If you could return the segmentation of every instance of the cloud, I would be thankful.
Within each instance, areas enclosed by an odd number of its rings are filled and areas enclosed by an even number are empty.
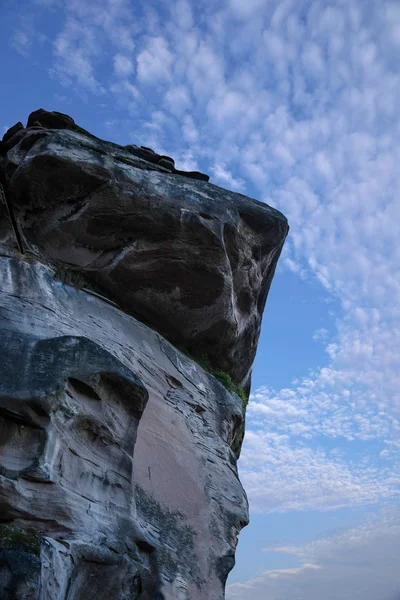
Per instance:
[[[244,2],[240,0],[229,0],[229,7],[233,14],[239,19],[247,19],[255,15],[261,9],[265,8],[265,2],[262,0],[248,0]]]
[[[51,70],[52,75],[58,78],[64,86],[69,86],[74,81],[85,90],[95,93],[101,93],[105,90],[96,78],[94,71],[94,61],[99,57],[100,51],[100,47],[94,32],[90,27],[86,27],[85,24],[75,19],[70,19],[67,23],[65,28],[56,38],[54,42],[54,47],[55,61],[54,66]]]
[[[178,2],[163,10],[147,5],[142,8],[126,0],[101,0],[95,5],[87,0],[69,0],[60,14],[61,31],[44,33],[53,36],[52,74],[74,91],[95,95],[111,91],[112,110],[137,141],[174,155],[179,168],[207,170],[219,184],[242,190],[282,210],[288,217],[292,229],[279,265],[308,282],[317,283],[340,309],[326,339],[320,339],[326,355],[296,382],[290,382],[290,364],[286,389],[271,390],[268,385],[254,392],[248,409],[247,432],[240,469],[254,510],[286,510],[316,507],[322,510],[353,504],[367,504],[397,495],[399,487],[396,447],[400,434],[400,377],[397,366],[400,353],[400,247],[398,240],[400,172],[399,117],[400,75],[396,59],[400,35],[399,3],[383,0],[326,3],[303,0],[227,0],[221,4]]]
[[[400,585],[398,575],[398,555],[400,551],[400,510],[396,507],[385,509],[382,513],[371,517],[358,527],[346,530],[328,538],[322,538],[300,547],[295,546],[270,548],[264,549],[268,552],[288,553],[298,558],[299,566],[293,568],[266,570],[256,578],[242,583],[228,585],[226,594],[227,600],[289,600],[319,600],[323,598],[327,600],[391,600],[398,600],[400,593]]]
[[[212,172],[217,182],[223,186],[227,187],[234,190],[243,192],[245,185],[244,180],[240,179],[236,179],[223,163],[216,163],[211,169]]]
[[[321,329],[316,330],[313,335],[313,340],[318,341],[325,341],[327,338],[329,334],[329,332],[328,330],[324,328],[319,328]]]
[[[287,406],[282,402],[262,406],[263,410],[252,411],[250,426],[246,434],[246,444],[243,450],[240,465],[240,476],[251,502],[252,512],[281,512],[297,510],[330,510],[349,506],[373,504],[385,499],[396,498],[399,494],[400,477],[392,469],[390,464],[383,466],[379,461],[379,456],[371,457],[364,453],[354,457],[349,454],[348,449],[340,450],[341,445],[335,445],[329,450],[325,449],[321,439],[316,439],[315,428],[320,429],[322,435],[335,437],[339,425],[345,431],[352,428],[352,421],[344,408],[340,423],[334,421],[329,416],[316,427],[314,423],[308,424],[306,410]],[[276,422],[278,411],[282,411],[281,421],[285,420],[285,426],[277,431],[268,431],[265,426],[268,421]],[[367,436],[370,432],[371,425],[367,418],[359,417],[358,424],[361,431],[365,428]],[[325,403],[329,404],[328,396]]]
[[[28,54],[31,49],[32,45],[32,41],[31,37],[28,32],[22,29],[18,29],[14,34],[11,42],[13,47],[23,56],[29,55]]]
[[[192,116],[190,115],[185,115],[183,122],[183,136],[185,141],[191,145],[196,144],[199,140],[199,132]]]
[[[50,76],[59,80],[64,87],[73,87],[77,93],[104,94],[108,83],[101,77],[105,70],[104,60],[109,52],[110,48],[114,49],[113,58],[114,72],[120,77],[125,77],[132,74],[131,56],[135,48],[134,33],[137,29],[134,23],[134,15],[128,0],[101,0],[95,5],[87,0],[70,0],[66,3],[55,0],[35,0],[37,6],[45,10],[60,11],[64,18],[61,29],[55,36],[53,40],[53,63],[49,70]],[[40,13],[34,12],[36,29],[40,29],[41,24]]]
[[[191,107],[191,101],[190,97],[189,92],[186,86],[181,85],[169,88],[166,94],[165,99],[165,103],[168,108],[173,114],[180,115],[184,112]]]
[[[34,0],[34,3],[38,5],[39,6],[47,8],[53,8],[60,7],[62,4],[63,0]]]
[[[120,54],[114,55],[114,70],[117,76],[122,77],[126,77],[132,74],[134,68],[131,60],[126,56]]]
[[[185,0],[177,0],[172,8],[172,17],[177,26],[184,30],[190,30],[193,26],[194,23],[193,18],[193,12],[190,3]]]
[[[41,46],[48,40],[47,36],[36,29],[33,17],[28,13],[18,17],[17,24],[11,36],[10,41],[11,47],[15,49],[21,56],[26,57],[30,56],[35,45]]]
[[[147,39],[145,46],[138,55],[137,60],[137,65],[138,77],[143,83],[157,81],[160,79],[169,79],[171,75],[171,68],[173,61],[173,56],[169,49],[167,40],[160,36]]]

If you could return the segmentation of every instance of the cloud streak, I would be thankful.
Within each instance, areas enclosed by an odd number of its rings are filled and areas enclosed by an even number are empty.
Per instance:
[[[303,546],[268,548],[264,551],[290,554],[298,559],[299,566],[294,568],[266,570],[258,577],[243,583],[229,585],[227,589],[227,600],[289,600],[319,600],[323,598],[327,600],[378,600],[398,600],[400,593],[400,586],[398,576],[398,554],[400,550],[400,513],[398,508],[388,508],[380,514],[370,518],[359,527],[347,530],[328,538],[322,538]]]

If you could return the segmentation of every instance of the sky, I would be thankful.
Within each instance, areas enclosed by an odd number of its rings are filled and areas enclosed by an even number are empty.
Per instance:
[[[178,168],[208,172],[213,183],[264,201],[286,214],[291,228],[267,302],[247,417],[247,431],[239,465],[241,479],[250,499],[251,523],[240,535],[236,566],[228,581],[227,600],[400,600],[400,485],[400,297],[400,167],[400,2],[387,0],[185,0],[0,0],[0,71],[1,91],[0,133],[39,107],[66,113],[97,136],[123,144],[136,143],[174,157]]]

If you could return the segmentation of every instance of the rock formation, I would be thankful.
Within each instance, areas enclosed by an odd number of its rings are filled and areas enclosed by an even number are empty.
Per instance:
[[[206,175],[177,171],[173,159],[139,146],[121,146],[100,140],[77,126],[69,116],[40,110],[32,113],[25,128],[20,122],[5,134],[0,149],[0,269],[0,596],[3,600],[223,600],[226,577],[233,565],[238,532],[247,522],[247,500],[237,475],[236,462],[243,437],[243,401],[187,355],[206,356],[211,366],[248,390],[264,306],[276,264],[288,229],[284,216],[269,206],[210,184]]]

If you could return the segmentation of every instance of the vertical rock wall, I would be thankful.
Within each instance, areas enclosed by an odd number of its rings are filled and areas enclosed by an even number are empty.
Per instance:
[[[238,532],[248,521],[247,500],[237,474],[236,461],[243,434],[243,401],[186,354],[193,351],[207,360],[209,370],[223,369],[225,378],[248,389],[265,300],[287,229],[286,218],[266,205],[211,185],[203,174],[177,172],[171,159],[132,145],[125,148],[96,139],[65,115],[36,111],[25,126],[18,124],[4,136],[0,151],[0,215],[0,599],[5,600],[223,600],[226,578],[233,565]]]

